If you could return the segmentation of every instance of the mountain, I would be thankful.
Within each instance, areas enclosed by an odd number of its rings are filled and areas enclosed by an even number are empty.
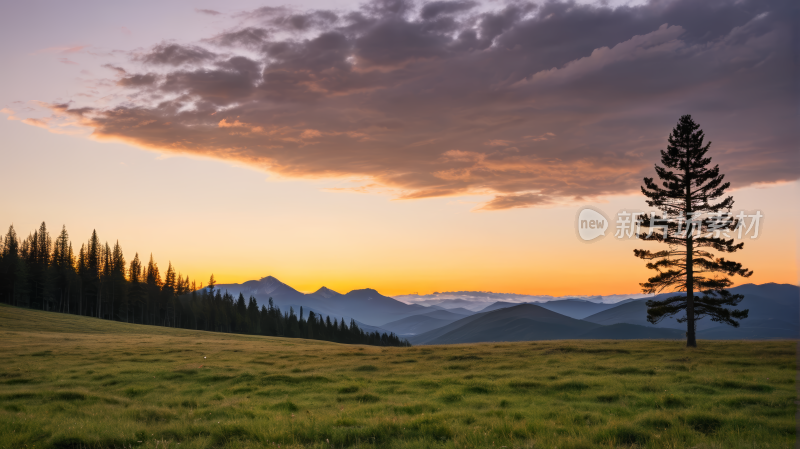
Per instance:
[[[685,324],[677,322],[675,318],[664,319],[657,326],[646,322],[646,299],[630,299],[608,309],[594,314],[583,320],[572,318],[547,309],[544,304],[524,304],[509,306],[508,302],[498,302],[492,305],[496,309],[479,313],[425,333],[408,337],[410,342],[417,345],[432,344],[446,344],[503,341],[564,339],[685,339]],[[758,285],[748,284],[730,289],[732,293],[745,295],[738,308],[749,309],[749,317],[741,321],[741,326],[737,328],[714,322],[707,318],[697,321],[698,339],[749,339],[800,338],[800,287],[786,284],[768,284]],[[576,303],[578,308],[587,306],[577,302],[569,304],[574,314]],[[660,299],[675,295],[675,293],[666,293],[653,298]],[[563,301],[555,307],[563,307]]]
[[[369,324],[389,322],[409,316],[432,311],[424,306],[414,304],[410,305],[382,295],[373,289],[363,289],[350,291],[345,295],[323,287],[313,293],[304,294],[281,282],[272,276],[268,276],[257,281],[248,281],[241,284],[221,284],[216,287],[219,291],[228,292],[236,297],[241,293],[247,298],[254,295],[259,306],[266,305],[270,297],[285,312],[292,306],[297,313],[300,307],[325,316],[345,318],[347,322],[351,318],[363,323]]]
[[[377,332],[380,334],[384,333],[389,334],[393,332],[382,327],[374,326],[355,320],[356,324],[359,328],[365,332],[370,333]]]
[[[258,300],[259,306],[264,305],[270,296],[276,302],[289,302],[299,300],[306,295],[281,282],[272,276],[268,276],[257,281],[255,280],[248,281],[241,284],[217,284],[216,289],[222,292],[227,291],[235,296],[241,292],[247,298],[252,295]],[[263,297],[263,303],[260,301]]]
[[[321,300],[335,299],[343,296],[343,295],[324,286],[314,292],[306,296],[317,298]]]
[[[351,291],[337,299],[336,304],[346,310],[352,315],[357,315],[361,317],[357,319],[372,323],[376,323],[385,322],[393,318],[397,318],[428,311],[424,306],[405,304],[390,297],[384,296],[373,289],[361,289]]]
[[[475,312],[469,312],[465,314],[453,312],[454,308],[449,310],[436,310],[428,312],[423,313],[422,315],[434,318],[445,320],[449,322],[455,321],[465,317],[466,316],[470,316],[475,314]]]
[[[435,310],[422,314],[410,316],[399,320],[384,324],[381,327],[389,330],[398,335],[404,335],[404,336],[421,334],[444,326],[455,321],[462,319],[465,315],[452,312],[448,310]]]
[[[533,304],[520,304],[474,315],[455,322],[442,328],[408,339],[414,344],[442,344],[469,343],[493,341],[509,341],[542,340],[574,338],[600,326],[596,324],[564,316]]]
[[[771,283],[761,285],[747,284],[729,289],[732,294],[744,294],[744,298],[736,308],[749,310],[749,317],[741,321],[741,326],[737,328],[714,322],[706,317],[697,321],[696,325],[698,338],[721,339],[776,338],[797,338],[800,327],[800,287],[792,285]],[[646,321],[647,312],[646,299],[639,299],[626,302],[618,306],[595,314],[584,319],[597,324],[606,325],[622,323],[633,324],[653,328],[671,328],[685,331],[686,327],[685,323],[678,323],[675,317],[664,319],[655,326]],[[666,293],[653,297],[659,300],[675,295],[675,293]],[[778,327],[771,331],[766,331],[770,319]],[[774,337],[757,337],[757,335],[777,335]]]
[[[407,338],[413,345],[432,344],[436,344],[431,342],[448,333],[463,327],[467,326],[474,321],[478,320],[484,316],[483,312],[467,317],[466,317],[441,327],[421,334],[407,337]]]
[[[568,299],[537,303],[536,304],[547,309],[572,318],[579,319],[583,319],[594,314],[607,310],[628,302],[636,301],[638,299],[629,299],[621,301],[615,304],[609,304],[597,303],[581,299],[570,298]]]
[[[674,318],[664,319],[655,326],[646,321],[646,299],[662,299],[676,294],[668,293],[645,299],[627,299],[615,304],[603,304],[584,299],[570,298],[538,303],[518,303],[499,301],[489,304],[461,299],[441,300],[435,305],[408,304],[383,295],[373,289],[359,289],[343,294],[324,287],[312,293],[305,294],[269,276],[259,280],[236,284],[219,284],[216,288],[234,295],[254,296],[260,305],[265,305],[270,297],[285,312],[292,306],[297,314],[300,308],[334,319],[355,319],[361,328],[406,335],[412,344],[442,344],[487,341],[507,341],[567,338],[606,338],[613,339],[636,338],[681,338],[686,328]],[[800,334],[800,288],[794,285],[782,284],[746,284],[730,289],[731,292],[746,295],[739,307],[750,309],[749,318],[742,320],[738,329],[703,319],[697,322],[698,339],[740,339],[797,338]],[[478,312],[471,311],[477,307],[484,307]]]
[[[445,310],[452,313],[461,315],[465,316],[469,316],[474,314],[477,312],[461,307],[454,307],[456,308],[443,309]]]
[[[594,314],[613,308],[619,305],[638,300],[636,299],[627,299],[614,304],[607,304],[594,302],[582,299],[572,298],[563,299],[544,302],[516,303],[502,301],[498,301],[479,311],[482,312],[487,312],[504,308],[513,307],[520,304],[534,304],[562,315],[577,319],[583,319]]]
[[[622,323],[655,327],[647,321],[647,311],[646,300],[642,299],[626,303],[597,313],[584,318],[584,320],[598,324],[605,325],[610,325]],[[675,327],[673,326],[664,326],[663,324],[658,327]]]
[[[752,320],[750,318],[742,321],[740,328],[734,328],[726,325],[718,326],[697,332],[697,338],[702,339],[719,340],[742,339],[796,339],[800,338],[800,326],[795,323],[778,319],[758,319]]]
[[[449,320],[439,319],[425,315],[415,315],[381,325],[381,327],[390,331],[398,335],[406,336],[421,334],[445,326],[455,320]]]
[[[417,304],[429,307],[434,306],[446,309],[462,308],[468,310],[473,313],[491,304],[491,301],[482,301],[468,300],[456,298],[457,299],[447,299],[427,300],[415,302]]]
[[[479,311],[479,313],[483,313],[501,309],[506,308],[512,307],[522,304],[520,303],[516,303],[501,301],[497,301],[487,306]]]

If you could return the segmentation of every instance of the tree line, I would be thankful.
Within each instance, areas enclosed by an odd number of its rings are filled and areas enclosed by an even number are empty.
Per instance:
[[[137,254],[128,264],[118,241],[112,246],[101,242],[95,230],[76,255],[65,226],[53,241],[44,222],[25,239],[19,239],[12,224],[5,236],[0,236],[0,301],[11,305],[135,324],[141,324],[210,331],[314,339],[341,343],[386,346],[411,346],[408,342],[392,334],[364,331],[351,319],[349,325],[344,321],[321,316],[309,310],[306,317],[301,306],[298,315],[293,308],[283,312],[271,299],[259,309],[255,296],[247,299],[240,293],[237,297],[217,289],[213,273],[206,287],[176,271],[170,261],[164,276],[151,255],[147,264]]]

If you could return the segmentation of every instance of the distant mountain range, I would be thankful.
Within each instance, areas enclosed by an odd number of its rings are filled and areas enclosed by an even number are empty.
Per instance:
[[[566,339],[684,339],[685,324],[677,323],[675,318],[666,319],[656,325],[646,322],[646,301],[676,295],[671,293],[645,298],[627,298],[612,304],[577,298],[555,299],[545,302],[526,303],[499,301],[489,304],[457,299],[442,300],[434,304],[410,304],[382,295],[373,289],[354,290],[344,294],[323,287],[313,293],[305,294],[270,276],[257,280],[239,284],[218,284],[217,288],[237,296],[240,292],[246,297],[254,296],[261,307],[270,299],[285,312],[291,307],[298,313],[300,308],[333,318],[355,319],[359,326],[369,331],[392,332],[408,339],[413,344],[443,344],[503,341]],[[704,319],[698,321],[697,327],[699,339],[764,339],[800,337],[800,287],[787,284],[746,284],[729,290],[733,293],[744,294],[745,298],[738,307],[750,309],[749,318],[742,320],[739,329]]]
[[[634,298],[626,299],[614,304],[610,304],[598,303],[586,300],[570,298],[539,303],[522,303],[525,304],[535,304],[547,309],[572,318],[582,319],[594,314],[610,309],[614,308],[622,304],[639,300]],[[479,311],[481,313],[519,305],[521,303],[515,303],[498,301],[490,305]]]
[[[269,298],[284,311],[288,311],[291,306],[298,312],[300,307],[320,314],[338,318],[354,319],[362,323],[374,326],[378,323],[390,322],[410,315],[428,313],[432,309],[419,305],[410,305],[382,295],[373,289],[365,289],[355,290],[342,294],[327,288],[323,287],[313,293],[304,294],[285,284],[272,276],[268,276],[257,281],[248,281],[241,284],[219,284],[215,287],[222,291],[227,291],[235,296],[241,293],[247,298],[251,296],[255,297],[259,306],[267,305]]]
[[[625,324],[606,326],[565,316],[535,304],[520,304],[474,315],[422,334],[408,337],[411,343],[417,345],[468,343],[506,341],[521,341],[567,339],[599,339],[610,338],[614,339],[641,338],[651,339],[656,338],[681,338],[684,334],[677,330]]]
[[[605,305],[566,300],[537,304],[524,304],[496,303],[479,313],[418,335],[406,336],[412,344],[439,344],[470,343],[484,341],[507,341],[569,339],[677,339],[685,337],[686,323],[677,323],[676,318],[667,318],[655,325],[646,322],[648,298],[625,300],[616,305],[612,305],[582,319],[576,319],[588,311]],[[733,293],[746,296],[737,308],[749,310],[749,317],[741,321],[740,327],[736,328],[704,319],[697,321],[698,339],[800,339],[800,287],[786,284],[746,284],[729,290]],[[659,299],[677,295],[674,292],[653,297]]]
[[[412,294],[395,296],[395,298],[406,303],[430,306],[437,306],[445,308],[462,307],[477,312],[497,302],[512,304],[521,304],[526,303],[541,304],[564,300],[580,300],[592,303],[605,304],[615,304],[622,300],[643,298],[651,295],[642,294],[608,295],[568,296],[557,297],[545,295],[530,295],[474,291],[456,291],[452,292],[438,292],[426,295]]]
[[[744,294],[744,298],[737,308],[742,309],[749,309],[749,317],[741,321],[741,327],[735,328],[711,321],[707,318],[699,320],[696,325],[698,338],[715,339],[790,338],[798,338],[800,331],[800,288],[794,285],[769,283],[760,285],[747,284],[729,289],[732,294]],[[606,325],[624,323],[651,326],[646,320],[646,299],[631,301],[586,317],[586,321]],[[686,324],[678,323],[674,317],[665,319],[654,327],[685,330]],[[655,299],[663,299],[675,295],[673,292],[656,296]]]

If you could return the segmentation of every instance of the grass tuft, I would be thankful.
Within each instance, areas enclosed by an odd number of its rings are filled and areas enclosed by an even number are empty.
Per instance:
[[[696,431],[706,434],[710,434],[716,432],[723,424],[722,420],[714,416],[707,414],[696,414],[687,416],[685,420],[686,424]]]
[[[354,371],[363,372],[373,372],[378,371],[378,367],[374,365],[364,365],[354,368]]]

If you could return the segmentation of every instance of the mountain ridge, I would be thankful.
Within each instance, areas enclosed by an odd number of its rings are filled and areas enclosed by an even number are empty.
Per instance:
[[[646,298],[629,298],[610,304],[569,297],[546,302],[517,303],[497,301],[476,311],[461,307],[424,306],[417,304],[409,304],[381,294],[374,288],[355,289],[343,294],[323,286],[312,293],[303,293],[271,276],[238,284],[218,284],[217,288],[236,295],[254,296],[260,307],[271,297],[275,305],[285,310],[292,306],[347,321],[354,319],[361,325],[389,331],[408,338],[413,344],[443,344],[484,341],[511,341],[521,339],[586,338],[675,338],[685,332],[685,324],[675,322],[675,318],[666,319],[657,325],[646,322],[646,301],[673,296],[679,293],[668,293]],[[726,339],[735,338],[797,338],[800,332],[800,287],[789,284],[768,283],[759,285],[746,283],[728,290],[745,295],[740,308],[750,308],[750,318],[743,320],[740,329],[728,328],[707,319],[698,321],[698,338]],[[449,306],[476,305],[465,300],[454,299]]]

